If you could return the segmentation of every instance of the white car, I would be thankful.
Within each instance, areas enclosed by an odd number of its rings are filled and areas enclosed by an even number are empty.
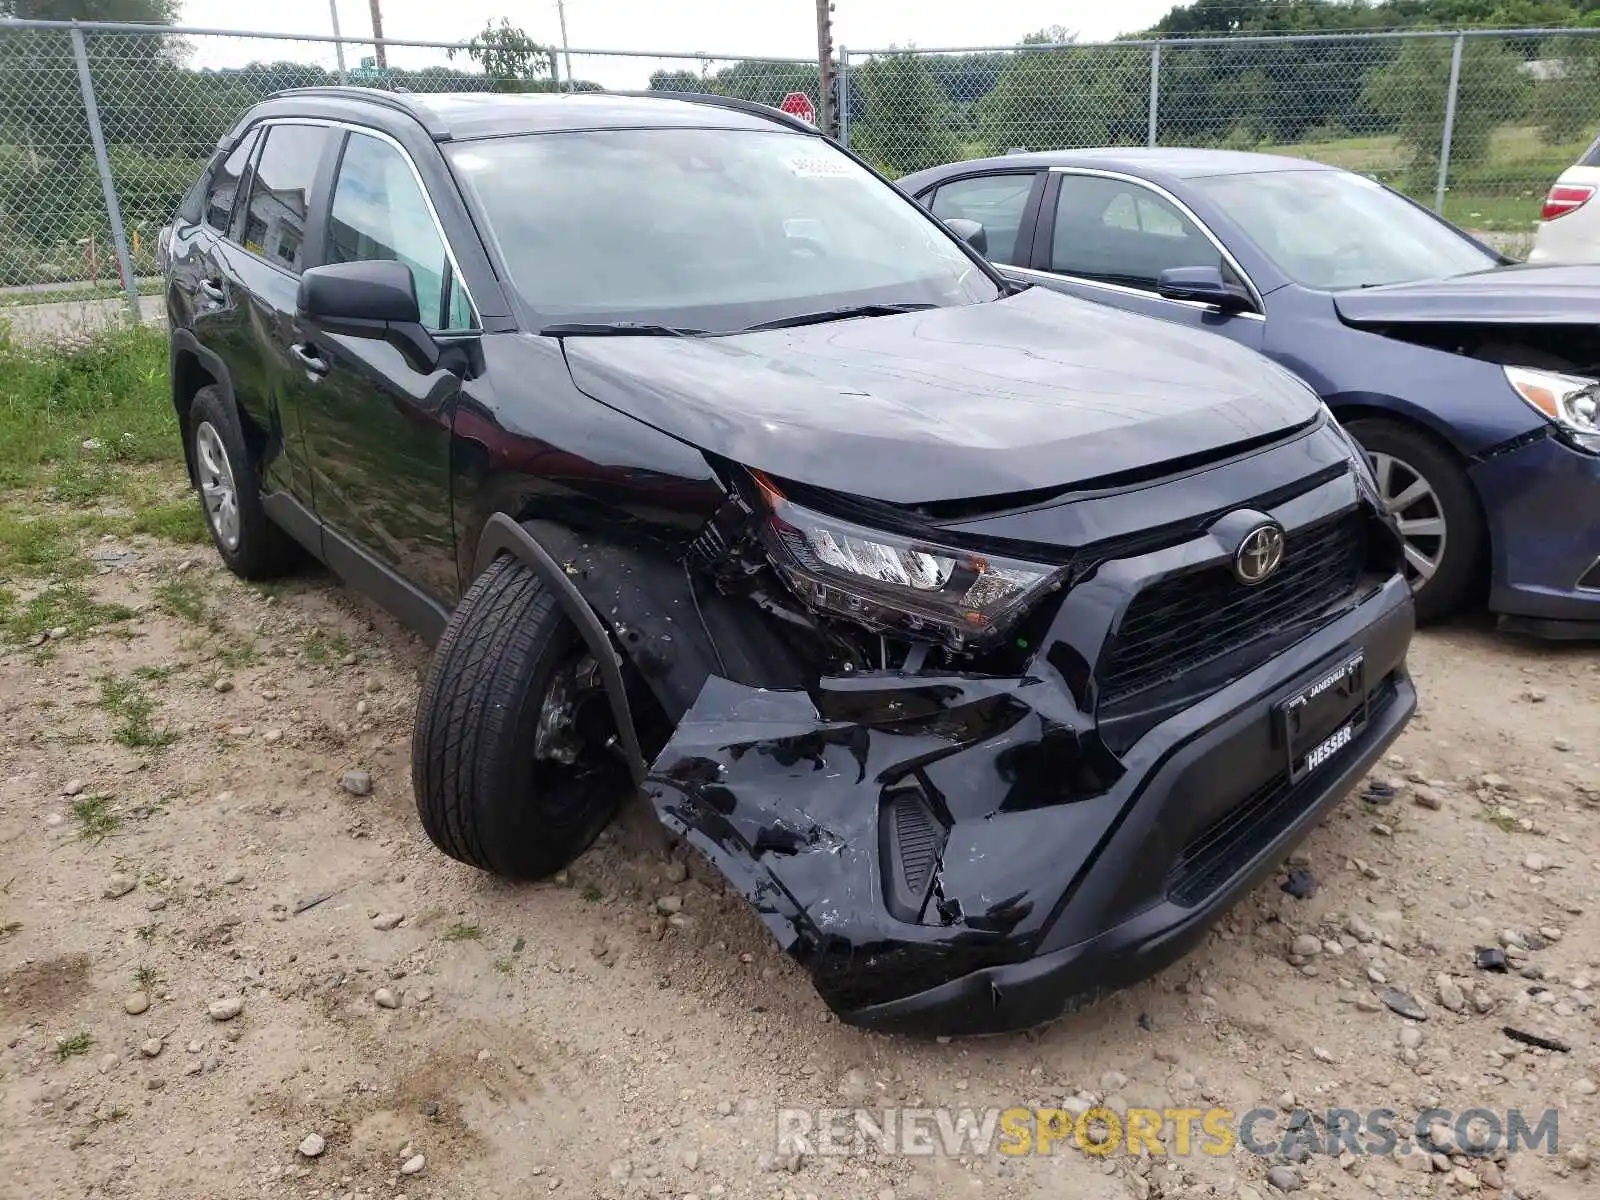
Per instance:
[[[1596,140],[1575,165],[1561,175],[1546,197],[1529,260],[1535,262],[1569,263],[1584,262],[1600,262],[1600,202],[1594,199],[1600,191],[1600,139]]]

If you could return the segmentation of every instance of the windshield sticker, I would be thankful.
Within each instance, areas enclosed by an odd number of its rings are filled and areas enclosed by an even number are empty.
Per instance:
[[[821,156],[802,156],[789,159],[788,164],[795,174],[803,178],[834,178],[845,177],[849,174],[845,160],[837,158]]]

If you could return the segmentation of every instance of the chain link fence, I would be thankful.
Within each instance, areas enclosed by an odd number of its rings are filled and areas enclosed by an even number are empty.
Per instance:
[[[1203,146],[1265,152],[1310,158],[1372,175],[1517,255],[1526,252],[1549,184],[1600,134],[1600,28],[1224,38],[916,51],[844,52],[842,120],[851,145],[892,175],[955,159],[1036,150],[1105,145]]]
[[[754,89],[757,98],[776,104],[785,92],[816,84],[816,63],[695,54],[663,55],[578,50],[535,59],[520,74],[486,73],[470,44],[384,39],[381,56],[372,42],[349,38],[264,36],[182,28],[0,21],[0,306],[78,297],[86,293],[155,291],[155,242],[222,137],[251,105],[283,89],[344,83],[417,92],[683,89],[701,91]]]
[[[1223,147],[1308,157],[1378,177],[1514,253],[1526,250],[1545,190],[1600,132],[1600,29],[1140,41],[924,51],[839,51],[834,101],[839,136],[892,176],[950,160],[1032,149],[1141,144]],[[54,297],[62,291],[154,289],[154,241],[222,135],[252,103],[287,88],[343,82],[418,92],[659,89],[713,93],[777,105],[792,91],[822,100],[815,61],[692,54],[662,55],[590,50],[559,51],[515,75],[487,73],[469,44],[386,40],[382,49],[354,38],[261,36],[194,29],[0,21],[0,303]]]

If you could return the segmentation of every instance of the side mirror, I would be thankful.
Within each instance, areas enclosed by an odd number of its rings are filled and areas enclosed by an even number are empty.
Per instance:
[[[980,254],[987,256],[987,238],[985,228],[980,222],[963,218],[949,218],[945,223],[951,232]]]
[[[1207,304],[1229,313],[1252,310],[1254,306],[1253,301],[1245,289],[1226,280],[1219,268],[1208,266],[1167,268],[1158,275],[1158,294],[1167,299],[1193,301]]]
[[[304,322],[329,333],[388,341],[423,370],[430,372],[437,367],[441,353],[438,344],[421,323],[414,279],[410,268],[397,261],[365,261],[324,265],[306,270],[300,278],[296,312]]]

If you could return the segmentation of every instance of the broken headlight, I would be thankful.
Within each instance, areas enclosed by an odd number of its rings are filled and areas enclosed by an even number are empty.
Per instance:
[[[794,592],[812,607],[856,620],[874,629],[892,629],[910,636],[942,641],[954,649],[991,640],[1011,626],[1040,594],[1056,586],[1065,568],[973,552],[865,527],[790,502],[768,480],[760,479],[760,488],[767,508],[761,534],[770,559]]]
[[[1574,442],[1586,450],[1600,453],[1600,382],[1595,379],[1507,365],[1503,369],[1509,383],[1523,400],[1557,425]]]

